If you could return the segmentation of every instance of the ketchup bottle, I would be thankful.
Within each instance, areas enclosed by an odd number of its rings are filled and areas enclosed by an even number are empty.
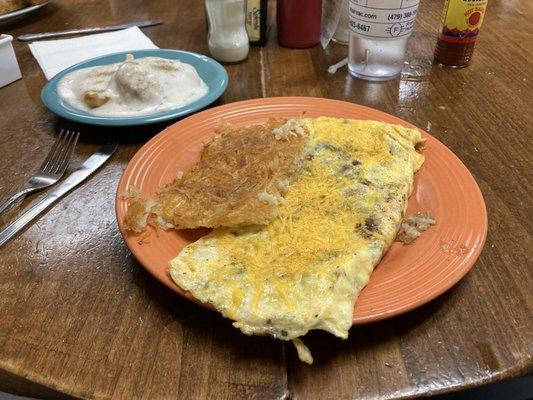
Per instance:
[[[322,0],[277,0],[277,13],[278,41],[281,45],[291,48],[307,48],[315,46],[320,41],[321,16]]]

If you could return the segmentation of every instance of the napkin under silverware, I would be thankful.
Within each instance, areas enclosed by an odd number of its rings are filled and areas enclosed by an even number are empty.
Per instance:
[[[70,39],[65,39],[33,42],[29,44],[30,50],[38,62],[47,79],[50,79],[61,71],[77,63],[100,56],[119,52],[159,48],[137,27],[132,27],[123,30],[105,33],[88,35]]]

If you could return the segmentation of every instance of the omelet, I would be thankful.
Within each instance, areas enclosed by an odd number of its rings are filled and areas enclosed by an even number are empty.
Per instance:
[[[352,120],[322,117],[304,120],[310,132],[290,185],[277,211],[277,216],[269,224],[240,227],[220,227],[182,249],[179,255],[169,262],[169,272],[175,283],[201,301],[210,304],[226,317],[234,321],[233,325],[247,335],[268,335],[281,340],[295,340],[302,359],[308,362],[312,360],[298,338],[313,329],[325,330],[341,338],[347,338],[353,319],[354,304],[360,292],[367,283],[374,268],[395,239],[412,190],[414,173],[423,165],[424,157],[420,152],[424,143],[419,130],[374,121]]]

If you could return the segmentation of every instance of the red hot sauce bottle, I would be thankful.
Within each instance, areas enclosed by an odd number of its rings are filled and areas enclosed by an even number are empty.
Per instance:
[[[474,50],[475,45],[485,13],[488,0],[445,0],[444,9],[442,17],[442,27],[438,39],[435,51],[434,62],[443,67],[461,68],[470,65]]]

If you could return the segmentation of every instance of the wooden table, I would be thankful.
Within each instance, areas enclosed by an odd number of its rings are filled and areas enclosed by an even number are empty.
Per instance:
[[[38,96],[46,80],[26,44],[14,42],[24,79],[0,89],[0,185],[2,195],[17,187],[41,161],[60,127],[77,127],[83,132],[73,164],[77,165],[109,138],[121,141],[119,150],[105,168],[64,199],[17,238],[0,249],[0,390],[47,398],[186,399],[388,399],[409,398],[462,389],[532,372],[531,275],[532,181],[532,36],[533,1],[491,0],[472,67],[460,70],[439,69],[431,64],[442,1],[423,0],[409,48],[406,68],[401,78],[385,83],[369,83],[349,77],[345,69],[330,77],[326,68],[345,56],[347,48],[336,44],[326,49],[292,50],[278,47],[274,22],[266,48],[253,48],[245,62],[227,67],[230,78],[229,88],[217,104],[265,96],[305,95],[340,99],[371,106],[397,116],[427,130],[453,150],[473,173],[484,194],[489,214],[490,228],[485,248],[472,272],[449,292],[417,310],[383,322],[353,328],[347,342],[316,331],[306,339],[315,356],[315,365],[307,366],[298,361],[292,346],[269,338],[245,337],[221,316],[182,299],[153,279],[131,256],[117,229],[114,211],[115,190],[122,171],[136,150],[167,124],[123,129],[81,127],[58,118],[44,108]],[[57,0],[40,11],[1,30],[12,35],[162,17],[166,24],[144,30],[159,47],[189,50],[207,54],[204,12],[198,1],[92,0]],[[28,205],[40,196],[35,196],[23,204]]]

